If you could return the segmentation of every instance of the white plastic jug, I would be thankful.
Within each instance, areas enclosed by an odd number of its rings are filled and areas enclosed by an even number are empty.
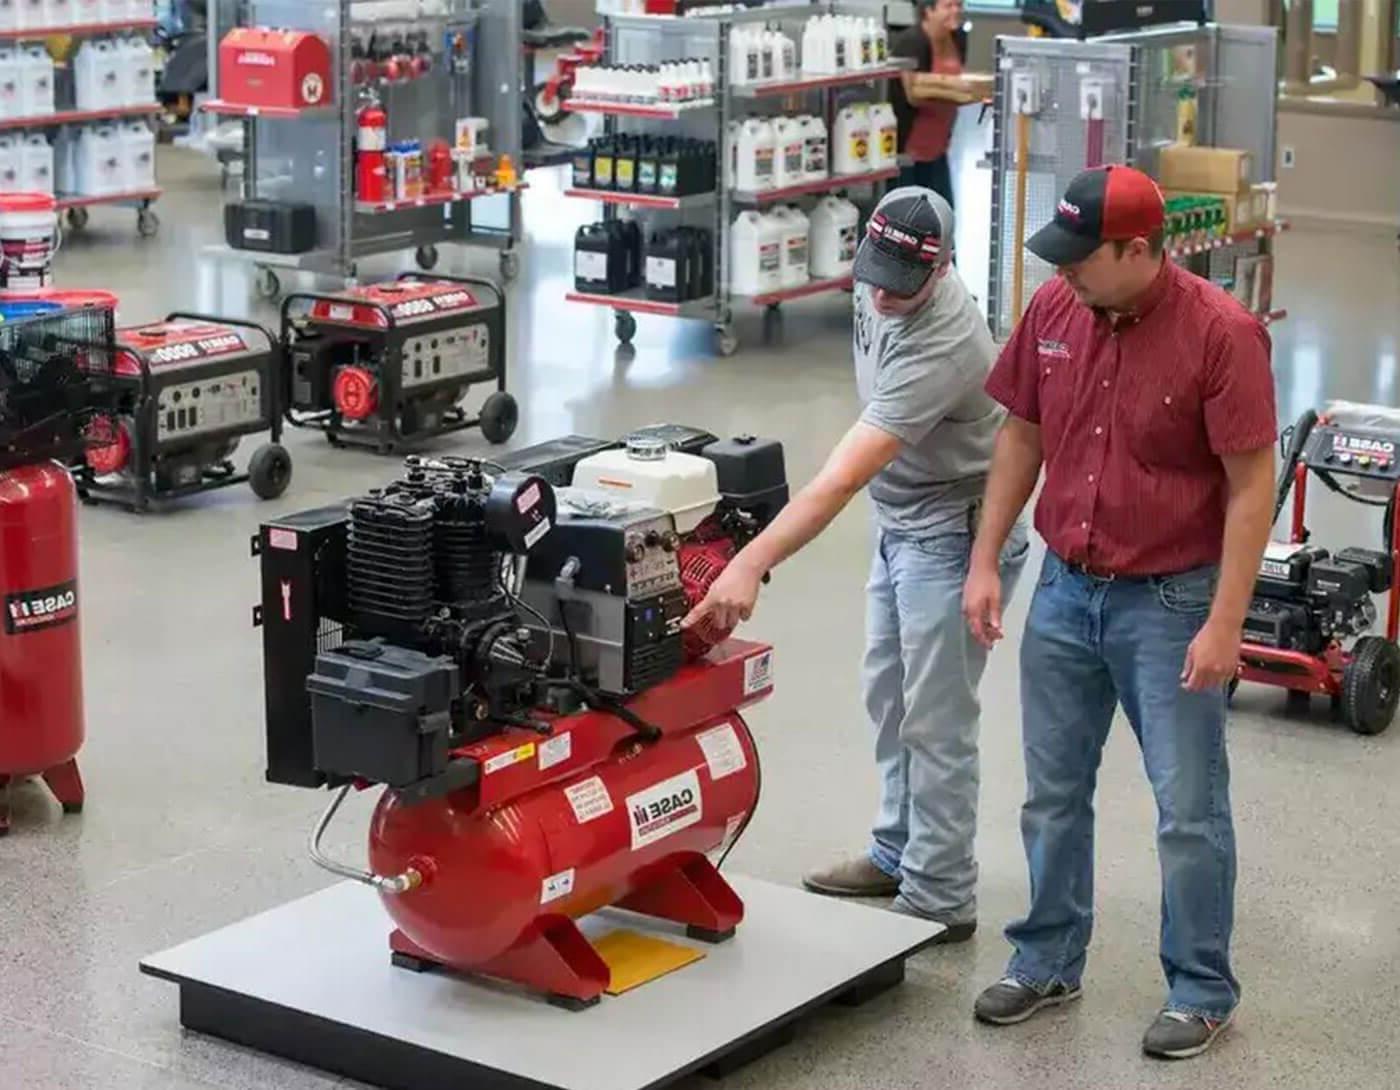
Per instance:
[[[860,103],[846,106],[838,113],[834,122],[831,171],[835,175],[850,175],[868,173],[871,169],[870,143],[871,139],[871,114],[868,104]]]
[[[120,70],[125,55],[112,40],[100,39],[86,41],[78,52],[74,65],[77,108],[84,111],[109,109],[123,105],[125,83]]]
[[[10,48],[2,48],[0,52],[0,118],[16,118],[24,116],[22,107],[23,103],[22,87],[23,83],[22,56],[20,51]]]
[[[798,118],[779,117],[774,119],[775,149],[774,186],[779,189],[800,184],[806,180],[805,167],[805,134],[802,120]]]
[[[122,134],[115,126],[103,125],[85,129],[79,139],[76,160],[77,192],[82,195],[98,196],[121,192],[125,186],[126,167]]]
[[[853,269],[858,241],[859,212],[855,205],[846,200],[832,196],[826,196],[817,204],[812,213],[810,223],[811,272],[814,277],[824,279],[849,275]]]
[[[20,0],[21,9],[19,18],[21,27],[27,29],[39,29],[47,26],[46,0]]]
[[[843,16],[842,31],[846,45],[847,69],[856,70],[867,66],[863,58],[866,42],[863,31],[862,20],[854,16]]]
[[[828,177],[829,171],[828,131],[824,120],[820,116],[806,115],[801,119],[804,139],[804,175],[807,180],[820,180]]]
[[[43,133],[30,133],[24,140],[20,150],[20,160],[21,190],[49,194],[55,193],[55,156],[53,147]]]
[[[23,0],[0,0],[0,30],[11,31],[21,29],[21,16]]]
[[[898,162],[898,122],[893,106],[886,102],[873,104],[870,110],[870,120],[872,135],[870,146],[870,170],[884,170],[896,167]]]
[[[46,0],[44,7],[44,27],[63,28],[74,24],[74,0]]]
[[[758,192],[775,188],[775,136],[772,124],[765,119],[749,118],[741,125],[737,144],[736,189],[745,192]]]
[[[781,244],[782,260],[781,279],[784,287],[796,287],[805,284],[810,277],[809,268],[809,242],[810,222],[807,216],[794,206],[780,206],[772,211],[771,215],[778,220],[782,230]]]
[[[730,35],[730,60],[729,67],[731,82],[735,85],[754,84],[761,79],[761,61],[762,31],[757,28],[741,26],[734,26]]]
[[[22,157],[21,140],[17,135],[7,134],[0,137],[0,192],[15,192],[23,190],[22,179]]]
[[[155,53],[149,43],[142,39],[131,37],[119,42],[118,49],[121,58],[120,68],[123,78],[121,90],[122,104],[132,106],[148,105],[156,101]]]
[[[149,190],[156,186],[155,160],[156,144],[155,133],[148,124],[138,121],[127,123],[120,128],[124,155],[125,171],[123,189],[130,191]]]
[[[148,20],[155,17],[155,7],[154,0],[126,0],[127,18],[131,20]],[[431,14],[425,10],[421,13],[425,15]]]
[[[20,75],[20,105],[21,117],[40,117],[55,113],[55,68],[53,60],[45,47],[37,44],[25,47],[21,52],[18,59]]]
[[[735,295],[748,296],[779,290],[782,286],[782,227],[779,221],[751,210],[740,213],[731,227],[731,290]]]
[[[72,11],[72,20],[75,25],[89,26],[103,23],[106,12],[106,0],[69,0]]]
[[[129,18],[130,10],[128,0],[102,0],[100,15],[100,22],[109,24],[123,22]]]

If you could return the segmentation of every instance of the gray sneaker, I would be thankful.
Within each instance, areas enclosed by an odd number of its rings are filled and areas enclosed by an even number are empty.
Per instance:
[[[875,897],[892,896],[898,891],[899,879],[888,875],[874,864],[867,855],[852,859],[844,860],[822,870],[811,872],[803,877],[803,885],[809,890],[826,895],[856,897]]]
[[[1163,1010],[1148,1028],[1143,1039],[1143,1050],[1147,1055],[1164,1059],[1182,1059],[1196,1056],[1206,1051],[1220,1034],[1231,1022],[1232,1016],[1219,1021],[1200,1015],[1171,1010]]]
[[[891,910],[898,913],[942,924],[944,929],[933,941],[933,945],[946,944],[957,944],[969,941],[974,937],[977,929],[976,919],[953,924],[923,912],[906,900],[903,895],[898,895],[890,905]]]
[[[975,1001],[974,1014],[979,1021],[995,1025],[1009,1025],[1025,1021],[1041,1009],[1070,1002],[1081,997],[1082,989],[1078,984],[1071,988],[1058,983],[1045,992],[1040,992],[1013,977],[1008,976],[983,991]]]

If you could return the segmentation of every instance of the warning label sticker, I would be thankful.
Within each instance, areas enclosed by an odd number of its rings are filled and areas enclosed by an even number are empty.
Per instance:
[[[636,850],[656,842],[698,823],[702,816],[702,800],[698,775],[694,768],[628,797],[626,802],[631,830],[632,849]]]
[[[748,812],[742,811],[727,819],[723,840],[708,855],[711,862],[717,864],[724,856],[733,844],[744,825]]]
[[[600,778],[596,776],[565,789],[565,794],[573,810],[578,824],[585,824],[612,812],[614,808],[607,787]]]
[[[530,759],[535,756],[536,748],[535,743],[527,743],[512,750],[500,754],[487,760],[483,766],[483,775],[489,775]]]
[[[745,675],[744,684],[744,696],[752,696],[773,686],[773,652],[771,649],[746,659],[744,666]]]
[[[712,779],[719,780],[745,768],[747,760],[733,725],[727,724],[702,732],[696,738],[705,757]]]
[[[544,771],[568,760],[572,754],[572,733],[564,733],[538,745],[538,764],[539,770]]]
[[[575,885],[576,872],[573,867],[545,878],[542,883],[540,904],[544,905],[568,896],[572,893]]]

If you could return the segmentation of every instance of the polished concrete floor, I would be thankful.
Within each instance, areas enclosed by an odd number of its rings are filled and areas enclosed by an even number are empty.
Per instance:
[[[302,849],[323,797],[262,783],[260,641],[248,623],[258,577],[247,543],[260,518],[354,494],[391,476],[392,464],[294,434],[295,480],[288,497],[265,506],[237,487],[144,519],[102,508],[82,512],[82,573],[89,741],[81,757],[91,796],[85,814],[66,819],[36,785],[18,790],[14,834],[0,844],[0,1085],[9,1090],[314,1090],[338,1080],[180,1032],[173,989],[137,975],[137,958],[328,884]],[[1397,883],[1400,872],[1400,733],[1365,740],[1315,715],[1286,715],[1280,693],[1244,688],[1230,726],[1241,866],[1235,953],[1245,995],[1237,1026],[1212,1055],[1170,1068],[1140,1058],[1139,1035],[1163,998],[1156,956],[1158,887],[1152,804],[1129,731],[1115,730],[1101,778],[1097,925],[1083,1002],[1017,1029],[988,1030],[970,1019],[975,991],[998,976],[1008,950],[998,930],[1025,902],[1026,882],[1016,823],[1022,787],[1014,647],[1028,596],[1020,595],[984,686],[981,931],[973,944],[920,954],[904,987],[860,1010],[821,1013],[794,1043],[729,1080],[730,1086],[835,1090],[1182,1087],[1239,1090],[1400,1086]],[[616,351],[608,312],[564,305],[572,228],[594,209],[556,200],[554,182],[540,178],[529,202],[534,233],[514,306],[514,386],[524,406],[520,443],[575,430],[608,434],[664,418],[782,438],[795,482],[810,474],[855,413],[844,298],[794,305],[767,340],[758,314],[741,317],[742,352],[716,359],[705,327],[643,318],[633,352]],[[775,578],[750,629],[779,648],[777,694],[752,716],[765,759],[765,801],[729,865],[742,872],[793,884],[805,868],[862,847],[875,789],[856,685],[869,528],[863,502]],[[1281,241],[1277,294],[1292,316],[1275,330],[1277,382],[1284,416],[1334,396],[1396,404],[1400,266],[1392,238],[1293,232]],[[129,212],[103,211],[65,245],[58,264],[64,283],[116,288],[131,322],[215,300],[246,310],[247,284],[201,267],[196,251],[216,235],[217,176],[202,159],[167,152],[163,234],[140,242]],[[1376,532],[1365,511],[1319,505],[1324,541],[1371,545]],[[976,266],[979,174],[963,171],[964,268]],[[358,849],[368,800],[361,799],[338,826],[340,851]]]

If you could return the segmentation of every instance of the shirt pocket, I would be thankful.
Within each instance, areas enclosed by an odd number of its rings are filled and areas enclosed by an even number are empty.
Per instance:
[[[1132,400],[1127,417],[1130,426],[1129,445],[1136,459],[1145,466],[1184,467],[1199,464],[1199,454],[1205,441],[1202,399],[1198,384],[1193,377],[1170,373],[1150,379],[1131,394]]]

